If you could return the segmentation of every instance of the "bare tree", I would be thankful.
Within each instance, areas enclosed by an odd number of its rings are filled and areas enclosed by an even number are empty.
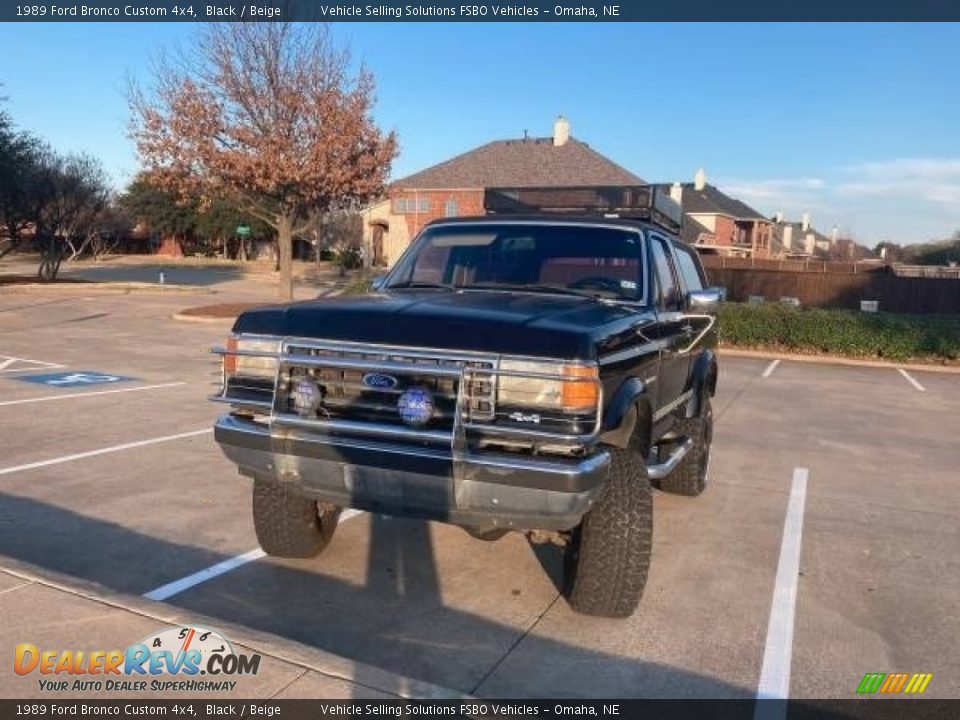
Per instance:
[[[132,134],[145,167],[182,195],[206,198],[227,197],[277,231],[281,298],[292,298],[292,238],[309,230],[311,215],[350,200],[363,201],[380,193],[397,148],[394,133],[382,134],[371,118],[374,85],[372,75],[364,69],[352,72],[349,52],[334,45],[327,24],[227,23],[204,26],[191,51],[157,63],[154,89],[149,93],[134,86],[131,90]]]
[[[72,252],[71,259],[80,253],[82,244],[96,229],[110,196],[106,175],[98,160],[88,155],[61,155],[51,151],[46,151],[34,189],[35,205],[33,215],[37,241],[41,248],[42,256],[38,275],[42,281],[55,280],[67,248]]]

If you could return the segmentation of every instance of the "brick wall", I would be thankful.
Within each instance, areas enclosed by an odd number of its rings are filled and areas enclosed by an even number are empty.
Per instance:
[[[454,216],[484,215],[483,203],[484,191],[480,189],[469,189],[441,190],[403,190],[395,191],[391,194],[392,214],[403,216],[406,220],[410,237],[412,237],[429,221],[449,216],[447,210],[450,202],[449,210],[455,210]]]
[[[726,246],[732,245],[735,229],[735,223],[733,219],[719,214],[715,219],[715,244]]]

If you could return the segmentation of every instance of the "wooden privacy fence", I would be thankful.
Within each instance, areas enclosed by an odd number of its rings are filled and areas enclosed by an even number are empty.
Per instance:
[[[876,261],[845,261],[802,259],[793,260],[789,259],[760,259],[749,257],[729,257],[713,255],[703,255],[701,258],[706,269],[748,269],[779,270],[803,272],[863,273],[883,270],[883,264]]]
[[[821,272],[707,267],[707,274],[711,284],[726,287],[728,300],[746,302],[749,296],[763,296],[766,301],[778,301],[783,297],[795,297],[805,306],[859,309],[861,300],[879,301],[879,310],[887,312],[919,314],[936,313],[960,313],[960,280],[913,277],[903,277],[883,272],[857,273]]]

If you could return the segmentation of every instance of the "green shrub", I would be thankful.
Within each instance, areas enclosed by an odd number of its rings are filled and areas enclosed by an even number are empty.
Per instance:
[[[779,304],[748,305],[739,303],[724,303],[721,307],[719,329],[721,343],[733,346],[777,349],[805,353],[822,353],[846,357],[883,359],[901,361],[913,359],[940,360],[955,360],[960,358],[960,316],[897,315],[882,313],[873,314],[844,310],[808,308],[799,309]]]

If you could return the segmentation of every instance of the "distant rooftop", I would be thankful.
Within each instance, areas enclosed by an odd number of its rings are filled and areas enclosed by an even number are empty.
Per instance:
[[[745,203],[727,195],[711,184],[704,184],[702,189],[697,189],[695,183],[682,183],[682,205],[685,213],[694,214],[721,214],[730,216],[738,220],[769,220],[764,215]],[[670,192],[671,184],[660,185],[666,192]]]

